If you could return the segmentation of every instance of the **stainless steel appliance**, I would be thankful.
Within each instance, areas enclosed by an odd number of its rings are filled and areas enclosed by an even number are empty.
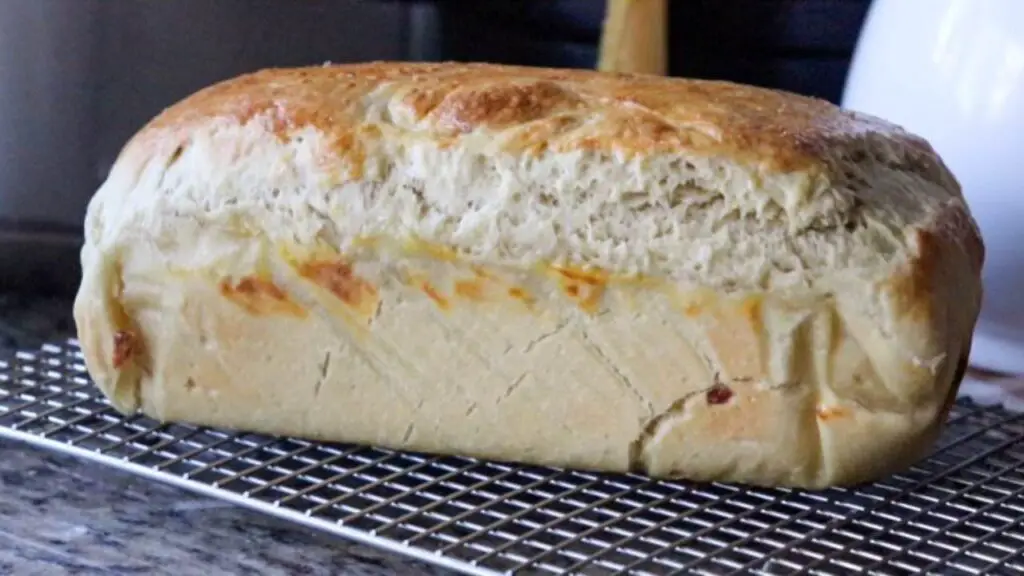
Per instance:
[[[308,0],[302,2],[215,0],[179,0],[175,2],[143,2],[98,0],[0,1],[0,289],[70,292],[78,280],[77,255],[85,206],[127,138],[162,108],[203,86],[234,75],[264,67],[407,57],[410,5],[404,3]]]

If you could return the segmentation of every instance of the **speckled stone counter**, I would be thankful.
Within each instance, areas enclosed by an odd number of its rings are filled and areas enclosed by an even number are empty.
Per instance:
[[[88,463],[6,442],[0,442],[0,574],[22,575],[65,574],[144,574],[347,575],[442,574],[429,567],[383,552],[299,528],[229,505]]]
[[[0,574],[22,576],[75,574],[272,575],[335,575],[445,574],[449,573],[387,553],[298,527],[244,509],[91,463],[47,452],[13,442],[0,440]],[[0,351],[16,348],[35,348],[45,340],[62,339],[72,334],[69,302],[0,294]]]

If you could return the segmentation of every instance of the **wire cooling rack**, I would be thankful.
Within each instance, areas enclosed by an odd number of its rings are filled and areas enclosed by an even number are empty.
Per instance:
[[[609,574],[787,574],[799,571],[821,574],[1024,574],[1024,415],[962,403],[954,408],[947,429],[934,454],[908,472],[856,490],[834,489],[822,492],[752,489],[720,484],[702,485],[652,480],[634,475],[603,475],[497,464],[462,458],[435,457],[363,447],[315,443],[179,425],[162,425],[143,417],[123,418],[111,409],[86,376],[78,345],[74,341],[0,359],[0,436],[25,441],[197,491],[328,532],[470,574],[526,573]]]

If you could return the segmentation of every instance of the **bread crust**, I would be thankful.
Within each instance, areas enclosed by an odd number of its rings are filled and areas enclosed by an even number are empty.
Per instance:
[[[165,420],[536,464],[765,485],[821,487],[867,481],[909,466],[931,447],[962,377],[980,304],[983,244],[955,180],[925,141],[887,123],[794,95],[725,83],[475,64],[368,64],[257,72],[207,88],[167,110],[131,139],[89,207],[76,319],[87,368],[116,408]]]
[[[550,151],[570,152],[586,149],[651,155],[660,152],[673,154],[682,150],[748,160],[771,170],[787,171],[819,167],[836,141],[877,135],[924,154],[919,160],[939,167],[926,141],[877,118],[840,109],[823,100],[727,82],[677,79],[657,76],[470,63],[406,63],[376,62],[350,65],[264,70],[210,86],[162,113],[135,137],[134,146],[167,146],[168,130],[186,139],[190,131],[216,118],[242,124],[256,120],[279,137],[286,138],[304,126],[314,127],[333,142],[332,152],[359,162],[367,152],[362,142],[384,137],[381,131],[389,125],[425,133],[441,146],[454,144],[460,135],[480,129],[513,131],[500,141],[501,150],[515,154],[539,154]],[[580,117],[596,119],[586,126]],[[373,110],[375,102],[388,110]]]

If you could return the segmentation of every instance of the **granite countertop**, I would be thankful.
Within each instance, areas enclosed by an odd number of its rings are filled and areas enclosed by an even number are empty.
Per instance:
[[[0,440],[0,574],[33,575],[91,574],[258,575],[329,575],[449,574],[449,572],[271,518],[247,510],[89,462],[40,450],[13,441]],[[0,351],[37,348],[43,341],[67,338],[73,334],[69,301],[0,294]]]

